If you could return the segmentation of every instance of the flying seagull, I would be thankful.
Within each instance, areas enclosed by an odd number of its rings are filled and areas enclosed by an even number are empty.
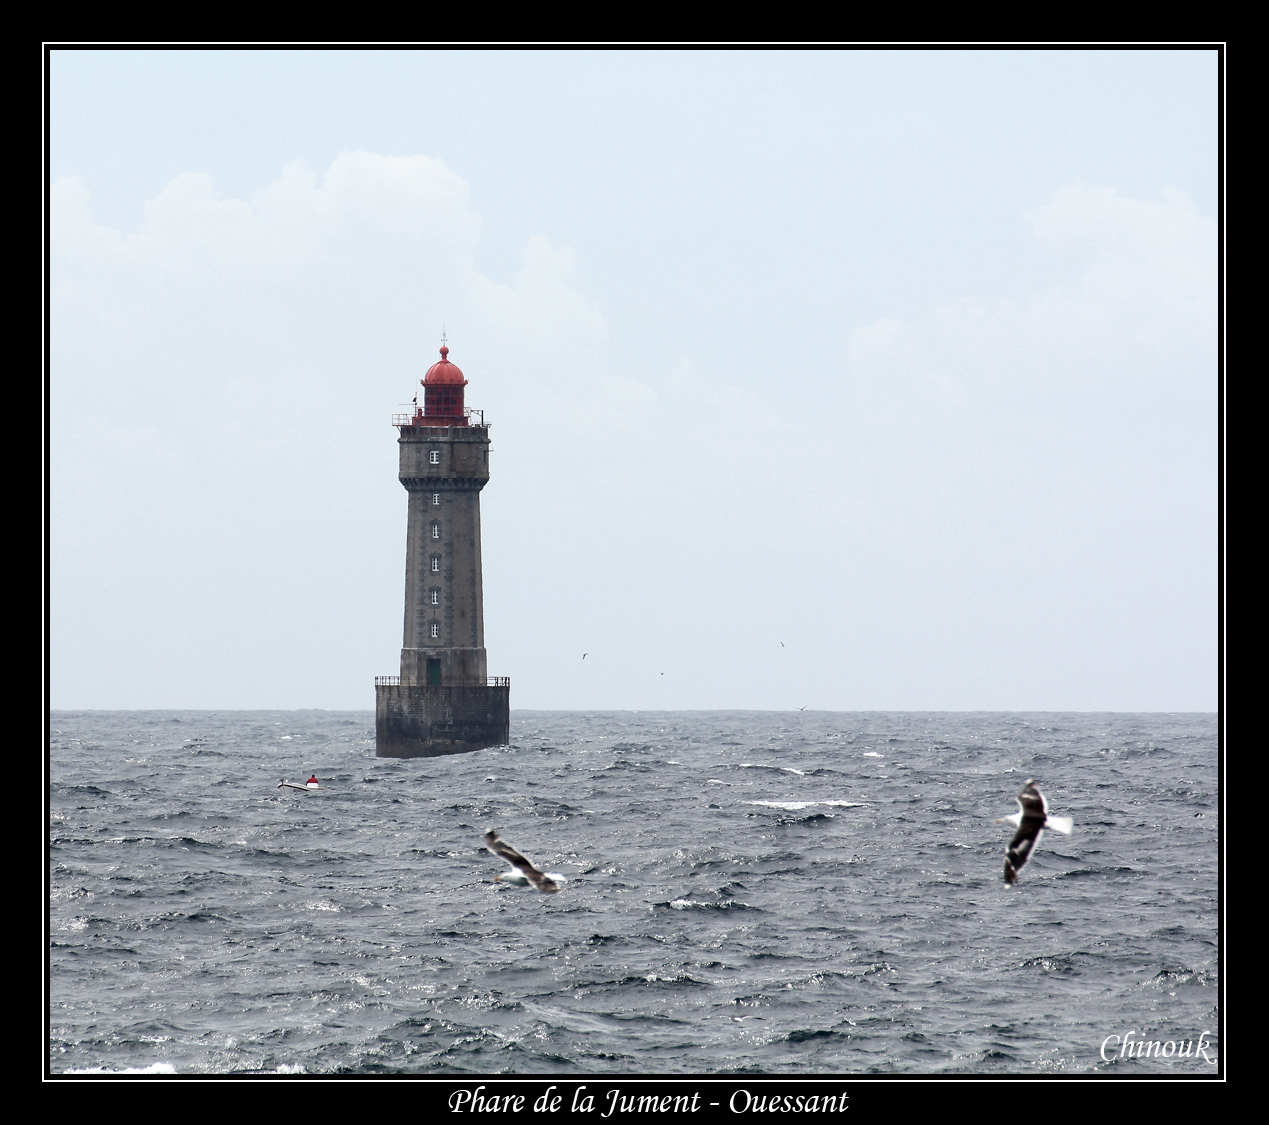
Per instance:
[[[996,823],[1006,822],[1014,825],[1017,829],[1009,845],[1005,859],[1004,878],[1007,884],[1017,883],[1019,870],[1025,865],[1046,827],[1065,834],[1070,834],[1074,823],[1070,817],[1050,817],[1047,813],[1047,802],[1036,786],[1033,779],[1028,779],[1017,799],[1020,812],[998,819]]]
[[[558,893],[566,879],[561,875],[554,873],[545,873],[536,868],[526,857],[500,839],[496,831],[492,830],[485,834],[485,843],[490,851],[511,863],[517,871],[503,874],[495,877],[495,881],[517,886],[526,886],[531,884],[544,893]]]

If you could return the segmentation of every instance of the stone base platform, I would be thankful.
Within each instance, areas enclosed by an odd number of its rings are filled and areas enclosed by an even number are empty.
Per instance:
[[[490,685],[407,685],[378,683],[376,687],[376,756],[400,758],[429,757],[468,752],[509,743],[509,682]]]

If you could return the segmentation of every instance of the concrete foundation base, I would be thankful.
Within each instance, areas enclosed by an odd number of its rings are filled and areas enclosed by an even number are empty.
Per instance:
[[[473,751],[509,743],[509,686],[457,685],[381,685],[376,685],[376,756],[402,758],[439,756]]]

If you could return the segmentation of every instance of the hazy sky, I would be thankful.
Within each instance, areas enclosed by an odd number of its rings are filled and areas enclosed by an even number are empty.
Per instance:
[[[491,480],[481,496],[489,674],[512,676],[512,708],[617,709],[1213,710],[1216,706],[1218,60],[1214,51],[1141,51],[613,51],[56,51],[51,58],[51,689],[54,708],[373,708],[373,676],[398,672],[403,607],[406,504],[390,417],[412,398],[446,331],[468,398],[492,424]]]

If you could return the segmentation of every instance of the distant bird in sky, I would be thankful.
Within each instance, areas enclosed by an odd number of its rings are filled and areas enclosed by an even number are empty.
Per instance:
[[[803,711],[806,709],[806,705],[799,707],[799,711]]]
[[[1019,871],[1025,865],[1042,835],[1044,829],[1049,828],[1064,834],[1070,834],[1074,823],[1070,817],[1050,817],[1047,813],[1047,802],[1036,786],[1033,779],[1029,779],[1017,799],[1020,812],[997,819],[996,823],[1006,822],[1015,825],[1017,830],[1008,847],[1005,863],[1004,878],[1007,884],[1017,883]]]
[[[558,893],[566,881],[564,877],[556,873],[546,873],[538,869],[523,855],[500,839],[496,831],[492,830],[485,835],[485,843],[490,851],[511,863],[518,872],[510,872],[495,877],[495,881],[504,882],[511,885],[524,886],[531,884],[544,893]]]
[[[589,653],[583,653],[582,659],[584,660],[588,654]]]
[[[786,647],[783,642],[780,642],[781,646],[782,647]]]

